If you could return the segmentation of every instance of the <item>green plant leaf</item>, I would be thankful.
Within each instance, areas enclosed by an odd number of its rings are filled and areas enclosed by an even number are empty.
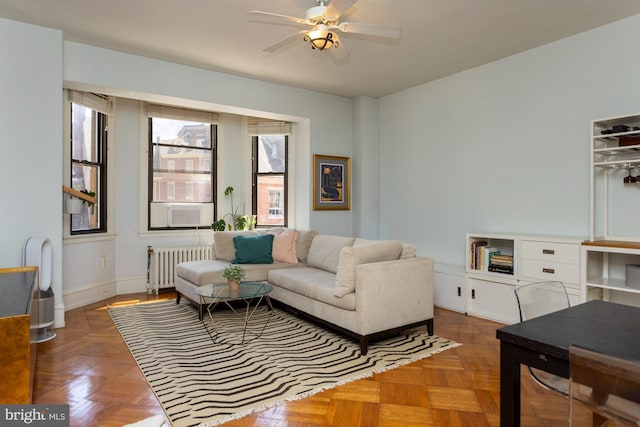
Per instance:
[[[211,228],[215,231],[224,231],[226,227],[226,223],[223,218],[219,220],[214,222],[211,226]]]

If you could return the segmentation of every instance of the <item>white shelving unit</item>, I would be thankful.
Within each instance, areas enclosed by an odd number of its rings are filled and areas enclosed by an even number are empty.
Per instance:
[[[576,304],[581,300],[580,291],[580,248],[583,238],[532,235],[471,233],[466,235],[466,266],[467,310],[469,314],[505,323],[514,323],[520,321],[514,291],[519,286],[535,282],[557,280],[565,284],[572,304]],[[474,242],[486,242],[487,246],[497,248],[502,255],[513,255],[513,273],[488,271],[485,265],[477,269],[473,261],[472,248]]]
[[[517,262],[516,264],[518,246],[517,242],[518,236],[507,234],[467,234],[466,243],[466,266],[467,310],[468,314],[505,323],[516,323],[519,318],[514,292],[517,285]],[[478,262],[474,262],[473,245],[479,242],[486,242],[486,247],[494,247],[499,250],[501,255],[512,255],[514,259],[513,268],[513,274],[488,271],[487,267],[476,268]]]
[[[435,270],[434,287],[434,305],[454,311],[462,313],[466,313],[466,303],[467,295],[465,277],[465,269],[463,266],[447,264],[436,264],[434,270]]]
[[[582,270],[581,274],[582,300],[601,299],[635,305],[640,305],[640,286],[627,283],[625,270],[627,264],[640,265],[640,222],[638,216],[640,201],[640,114],[592,121],[590,148],[591,155],[590,191],[591,199],[589,241],[582,243],[581,258]]]

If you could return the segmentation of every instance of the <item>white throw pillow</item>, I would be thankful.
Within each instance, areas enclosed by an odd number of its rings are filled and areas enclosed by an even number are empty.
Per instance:
[[[342,297],[350,293],[355,291],[356,271],[356,266],[360,264],[394,260],[399,258],[403,246],[400,241],[378,241],[361,246],[347,247],[341,250],[336,276],[336,283],[334,293],[335,297]]]

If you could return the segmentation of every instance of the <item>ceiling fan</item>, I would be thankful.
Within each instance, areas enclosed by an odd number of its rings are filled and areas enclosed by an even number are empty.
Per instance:
[[[304,35],[304,41],[310,43],[312,49],[323,51],[332,47],[337,48],[342,45],[337,32],[359,34],[394,39],[400,39],[402,29],[372,24],[345,22],[340,21],[340,16],[359,0],[315,0],[318,5],[307,10],[305,19],[274,13],[262,11],[252,11],[248,14],[265,16],[288,21],[307,26],[312,28],[297,32],[289,36],[273,45],[262,50],[272,52],[282,47],[301,35]]]

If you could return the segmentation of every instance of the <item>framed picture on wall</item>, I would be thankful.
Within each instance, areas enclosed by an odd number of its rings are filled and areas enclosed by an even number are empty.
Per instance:
[[[313,190],[314,195],[313,210],[350,210],[350,158],[346,157],[330,156],[314,154],[313,158],[314,166]]]

